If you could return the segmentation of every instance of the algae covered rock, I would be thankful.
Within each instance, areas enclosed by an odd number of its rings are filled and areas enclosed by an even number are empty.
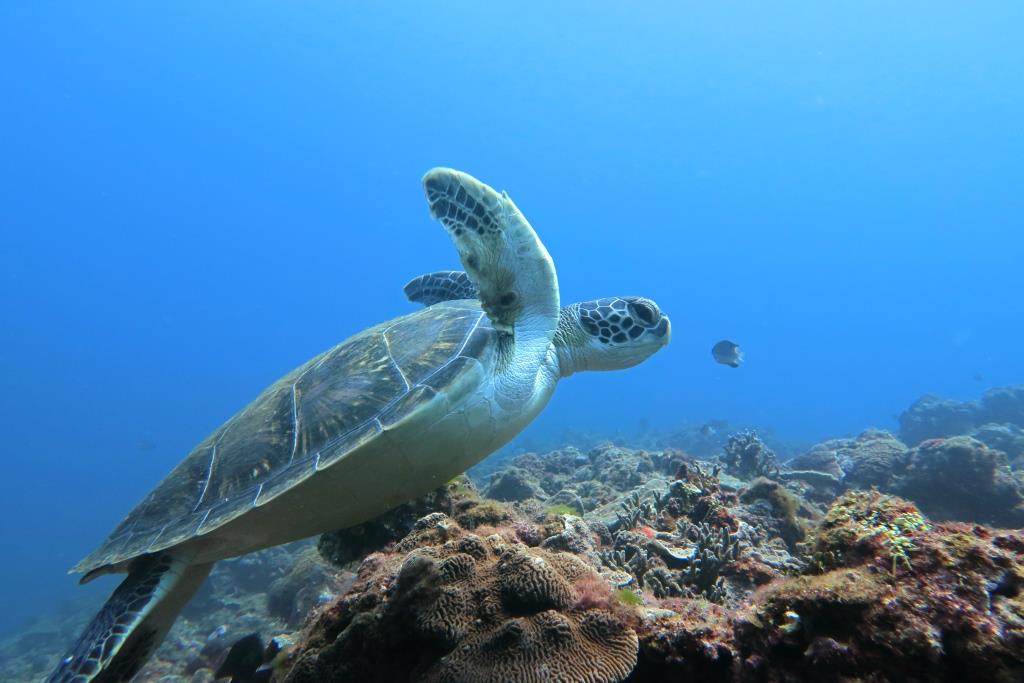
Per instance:
[[[571,510],[571,514],[582,515],[586,510],[585,504],[580,496],[574,490],[568,489],[562,489],[546,501],[546,505],[548,509],[555,507],[563,507]]]
[[[834,439],[814,445],[807,451],[791,459],[785,463],[785,471],[812,471],[830,475],[839,482],[845,476],[845,472],[839,462],[839,449],[843,447],[848,440],[844,439]]]
[[[1024,467],[1024,427],[1009,423],[986,423],[973,430],[969,435],[993,449],[1001,451],[1006,454],[1011,466]]]
[[[908,450],[906,445],[887,431],[871,429],[863,432],[854,440],[844,440],[837,450],[837,456],[844,473],[844,485],[848,488],[856,488],[867,489],[873,487],[883,488],[906,467],[908,459]]]
[[[967,434],[977,427],[987,424],[1009,424],[1024,428],[1024,385],[990,388],[976,401],[963,402],[927,395],[919,399],[899,416],[901,439],[911,445],[916,445],[925,440]]]
[[[948,519],[988,523],[999,526],[1024,526],[1024,488],[1007,466],[1005,455],[970,437],[959,436],[946,439],[933,439],[924,442],[911,451],[907,471],[896,486],[897,492],[912,499],[931,516],[937,519]]]
[[[836,482],[843,488],[870,488],[874,486],[884,489],[889,488],[894,478],[905,470],[908,460],[908,450],[905,444],[888,432],[869,428],[855,438],[832,439],[813,446],[810,450],[786,463],[786,471],[782,472],[782,478],[789,480],[800,479],[819,486],[827,486],[830,480],[812,477],[812,473],[817,472],[836,478]]]
[[[740,500],[745,503],[760,500],[766,501],[770,504],[773,516],[777,521],[778,536],[784,541],[791,550],[795,549],[797,543],[803,540],[805,532],[804,525],[800,518],[802,512],[805,516],[813,513],[795,493],[787,489],[781,484],[763,477],[759,477],[752,482],[750,486],[740,492]]]
[[[975,525],[929,523],[911,502],[875,492],[850,492],[838,500],[828,512],[814,540],[817,573],[778,581],[760,593],[748,614],[737,617],[736,640],[743,659],[736,679],[765,677],[769,680],[943,680],[1016,681],[1024,678],[1024,540],[1018,532],[998,531]]]
[[[977,411],[979,423],[1011,423],[1020,426],[1024,426],[1024,385],[1012,385],[1014,386],[999,387],[987,390],[980,399]]]
[[[523,467],[510,467],[492,476],[491,481],[485,492],[486,497],[501,501],[521,501],[533,498],[542,499],[546,498],[546,494],[540,484],[536,476]]]
[[[899,416],[900,438],[905,443],[915,445],[927,439],[938,438],[967,433],[972,429],[976,420],[974,404],[948,399],[944,399],[934,395],[925,395],[917,400]]]
[[[834,439],[815,446],[807,453],[786,464],[789,468],[809,468],[782,472],[780,479],[815,482],[809,475],[816,467],[828,476],[837,470],[842,473],[841,485],[846,489],[877,489],[911,498],[934,519],[973,521],[1005,526],[1024,526],[1024,484],[1010,471],[1004,454],[969,436],[927,439],[911,450],[886,431],[868,429],[855,439]],[[992,439],[997,435],[1012,438],[1012,429],[985,429]]]

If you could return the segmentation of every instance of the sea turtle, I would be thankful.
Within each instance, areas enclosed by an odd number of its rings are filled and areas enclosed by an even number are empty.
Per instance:
[[[581,370],[612,370],[636,365],[670,342],[670,321],[652,300],[638,297],[609,298],[561,307],[554,264],[537,235],[510,198],[466,174],[449,169],[433,169],[422,181],[432,215],[446,228],[467,271],[431,273],[407,284],[407,297],[427,307],[358,333],[282,378],[202,442],[119,524],[105,542],[73,568],[87,579],[117,571],[128,574],[49,678],[59,682],[127,681],[141,668],[217,561],[362,522],[437,487],[492,453],[524,428],[546,405],[558,380]]]

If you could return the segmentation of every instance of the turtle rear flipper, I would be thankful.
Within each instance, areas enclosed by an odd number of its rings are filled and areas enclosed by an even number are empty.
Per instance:
[[[403,289],[409,301],[427,306],[444,301],[465,300],[478,299],[478,290],[464,271],[440,271],[422,275],[408,282]]]
[[[181,610],[207,577],[213,564],[192,565],[171,553],[161,553],[141,557],[132,564],[128,574],[85,630],[70,652],[63,658],[46,683],[87,683],[91,681],[110,683],[129,681],[138,671],[163,640]]]

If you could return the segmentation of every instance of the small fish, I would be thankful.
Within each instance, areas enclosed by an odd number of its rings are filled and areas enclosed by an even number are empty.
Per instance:
[[[222,663],[215,673],[215,679],[229,678],[234,683],[247,683],[257,680],[257,671],[263,663],[265,650],[260,633],[252,633],[242,638],[233,644]]]
[[[721,340],[712,347],[712,354],[714,358],[718,363],[729,366],[733,368],[738,368],[743,361],[743,355],[738,345],[731,341],[727,340]]]

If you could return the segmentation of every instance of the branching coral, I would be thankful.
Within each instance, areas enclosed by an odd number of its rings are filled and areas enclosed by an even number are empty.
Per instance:
[[[643,535],[627,530],[614,533],[614,547],[610,550],[600,550],[599,555],[605,566],[625,572],[633,576],[639,586],[643,586],[645,573],[652,567],[652,556],[647,547],[647,538]]]
[[[633,493],[620,503],[623,513],[616,513],[617,519],[616,529],[632,529],[639,525],[641,521],[646,522],[653,521],[657,512],[654,505],[650,502],[642,502],[639,493]]]
[[[724,449],[722,460],[730,473],[742,478],[749,479],[759,476],[775,477],[778,473],[778,466],[775,454],[758,436],[756,432],[748,430],[731,435]]]
[[[726,527],[716,530],[706,523],[695,524],[680,520],[677,529],[678,536],[696,544],[696,553],[689,565],[682,573],[682,581],[712,602],[721,602],[724,597],[724,589],[720,576],[722,569],[730,562],[738,558],[741,548],[737,534],[731,533]]]
[[[676,480],[671,483],[667,492],[660,494],[654,491],[654,508],[659,513],[666,512],[675,518],[690,513],[704,492],[700,487],[688,481]]]
[[[725,591],[720,575],[723,568],[738,557],[740,549],[738,536],[725,527],[715,527],[708,522],[693,523],[684,517],[677,520],[674,532],[654,534],[648,527],[641,527],[642,534],[635,531],[641,521],[651,520],[658,512],[667,510],[673,502],[688,513],[703,492],[690,482],[675,481],[664,494],[655,494],[654,503],[642,502],[637,494],[622,504],[626,514],[620,514],[615,532],[613,549],[599,551],[602,562],[609,568],[628,573],[635,579],[637,586],[648,589],[658,598],[687,595],[700,595],[712,601],[724,601]]]
[[[951,519],[982,522],[1013,527],[1024,526],[1024,489],[1014,477],[1006,464],[1005,455],[970,437],[958,436],[945,439],[934,439],[923,442],[909,453],[910,463],[905,476],[897,482],[896,492],[913,499],[934,519],[942,520]]]
[[[705,472],[698,463],[692,462],[690,463],[682,462],[676,472],[676,480],[684,482],[693,486],[698,490],[705,494],[713,493],[719,490],[719,480],[720,468],[717,464],[712,468],[711,472]]]

